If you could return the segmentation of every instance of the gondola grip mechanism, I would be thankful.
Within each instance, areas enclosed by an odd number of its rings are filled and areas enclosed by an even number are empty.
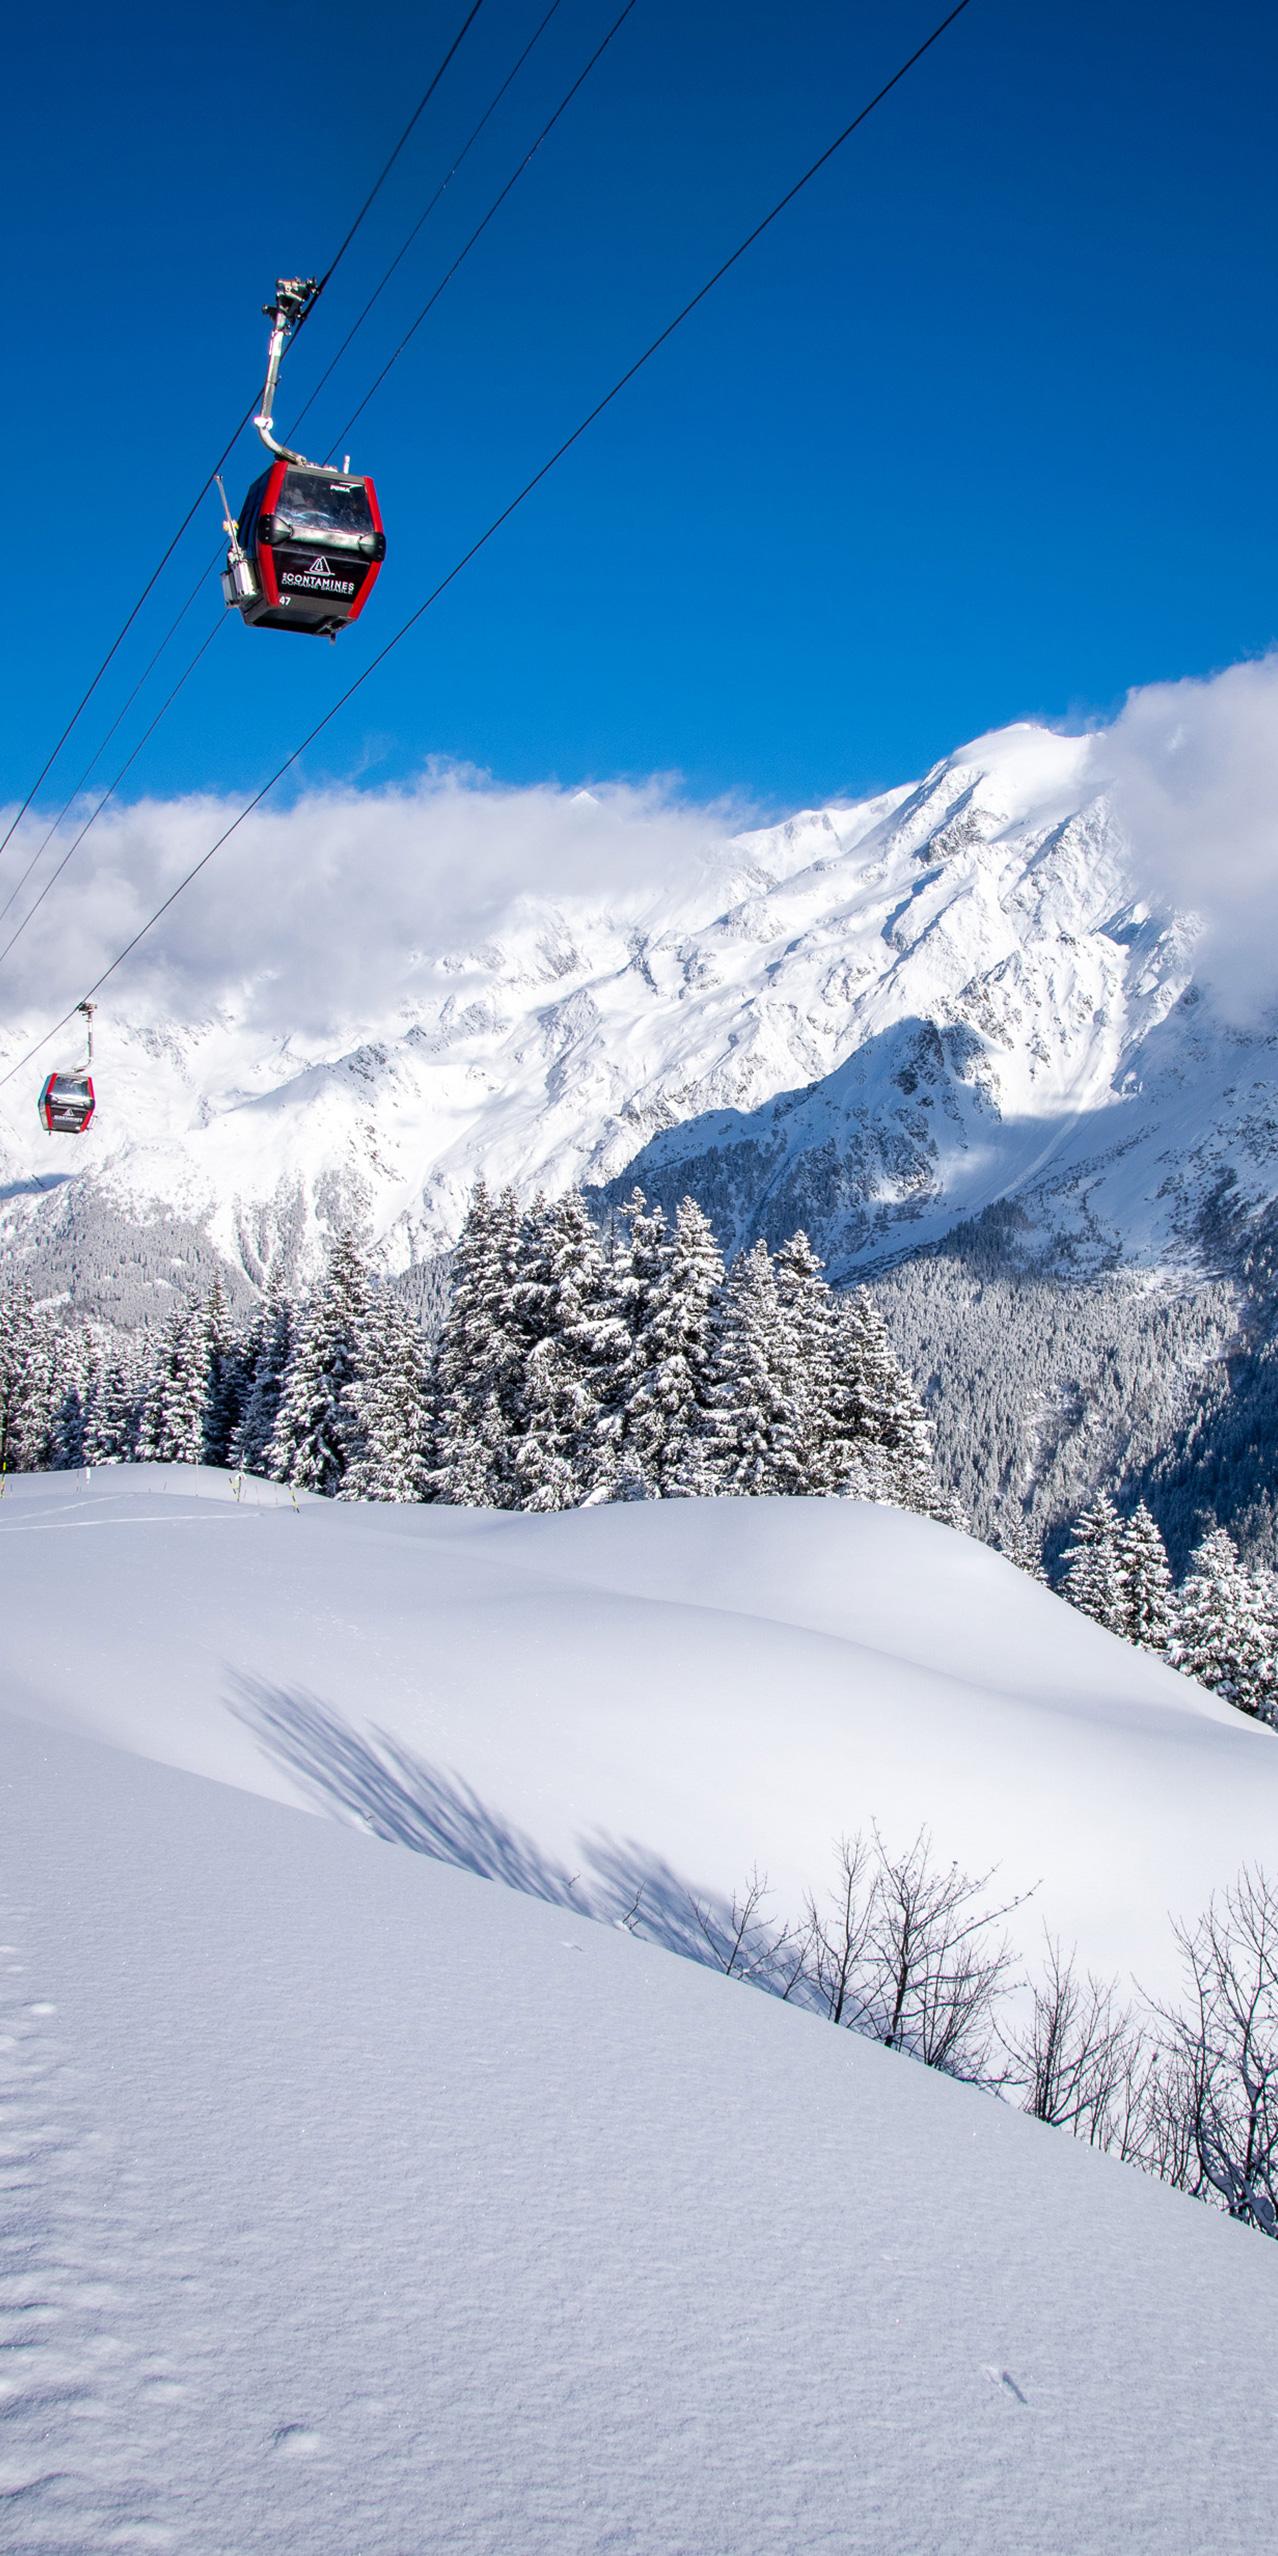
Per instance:
[[[319,290],[318,279],[279,279],[274,303],[263,306],[264,314],[272,321],[267,370],[261,411],[252,421],[266,447],[274,456],[304,467],[316,467],[306,462],[306,457],[277,441],[272,432],[274,403],[282,354],[289,339],[309,310]]]

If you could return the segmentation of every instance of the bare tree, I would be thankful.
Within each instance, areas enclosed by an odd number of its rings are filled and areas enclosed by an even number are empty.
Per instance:
[[[1185,2054],[1174,2037],[1160,2043],[1143,2033],[1138,2036],[1132,2069],[1116,2093],[1111,2134],[1106,2144],[1121,2159],[1183,2191],[1195,2191],[1198,2183],[1192,2124],[1191,2078]]]
[[[999,2011],[1013,1990],[1013,1954],[1002,1924],[1032,1893],[988,1904],[992,1872],[974,1875],[936,1861],[925,1829],[904,1852],[890,1853],[877,1828],[838,1840],[834,1880],[823,1901],[809,1892],[800,1924],[783,1924],[767,1917],[768,1880],[756,1867],[729,1907],[689,1897],[693,1956],[785,2000],[795,1995],[833,2021],[963,2080],[1020,2098],[1023,2109],[1278,2237],[1278,1887],[1259,1870],[1247,1869],[1197,1923],[1175,1929],[1192,1992],[1185,2010],[1145,2003],[1139,2012],[1121,2002],[1116,1984],[1077,1970],[1075,1958],[1047,1933],[1045,1964],[1026,2011],[1008,2026]],[[633,1929],[641,1917],[642,1890],[618,1923]]]
[[[767,1875],[754,1868],[745,1887],[734,1895],[729,1913],[722,1916],[712,1907],[692,1897],[689,1902],[697,1930],[713,1966],[734,1977],[788,1998],[807,1972],[806,1931],[776,1923],[763,1915],[764,1902],[771,1896]]]
[[[934,1863],[930,1835],[921,1829],[910,1848],[893,1856],[874,1830],[879,1866],[867,1945],[875,2032],[879,2039],[957,2077],[992,2086],[1001,2080],[994,2065],[995,2012],[1012,1966],[1012,1950],[999,1925],[1031,1894],[1025,1892],[992,1909],[983,1903],[993,1872],[977,1876]]]
[[[838,1840],[836,1882],[823,1905],[810,1892],[806,1903],[807,1985],[812,2002],[836,2024],[863,2031],[875,2029],[870,2015],[872,1984],[868,1955],[878,1884],[870,1847],[860,1832]]]
[[[1190,1991],[1187,2012],[1158,2009],[1178,2062],[1177,2087],[1192,2160],[1190,2187],[1269,2236],[1278,2236],[1278,1888],[1260,1868],[1246,1867],[1218,1901],[1215,1897],[1195,1926],[1176,1926]]]
[[[1117,2147],[1145,2133],[1135,2130],[1138,2117],[1143,2121],[1141,2090],[1148,2072],[1148,2055],[1143,2034],[1129,2010],[1118,2003],[1116,1987],[1091,1975],[1079,1978],[1072,1955],[1065,1958],[1059,1941],[1047,1934],[1045,1974],[1033,1987],[1031,2009],[1022,2023],[999,2036],[1011,2064],[1012,2081],[1022,2092],[1022,2109],[1045,2122],[1067,2127],[1094,2146]]]

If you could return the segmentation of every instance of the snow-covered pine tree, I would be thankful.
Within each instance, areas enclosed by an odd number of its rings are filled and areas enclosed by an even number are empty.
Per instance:
[[[831,1351],[831,1387],[825,1461],[830,1489],[844,1496],[876,1500],[963,1527],[966,1523],[960,1504],[940,1483],[935,1470],[933,1429],[914,1384],[891,1347],[886,1325],[868,1290],[862,1287],[838,1298]]]
[[[155,1347],[150,1335],[143,1332],[104,1344],[99,1374],[85,1417],[84,1461],[92,1466],[135,1461],[142,1414]]]
[[[1043,1560],[1041,1540],[1024,1514],[1009,1518],[999,1529],[998,1550],[1019,1569],[1043,1585],[1048,1585],[1048,1576]]]
[[[1160,1529],[1143,1500],[1121,1527],[1117,1547],[1122,1590],[1122,1631],[1128,1640],[1157,1654],[1165,1654],[1170,1637],[1173,1607],[1173,1580]]]
[[[98,1387],[101,1351],[96,1337],[87,1325],[79,1325],[63,1334],[58,1363],[59,1389],[50,1441],[49,1462],[55,1470],[72,1470],[85,1463],[89,1420]]]
[[[626,1434],[640,1480],[650,1497],[690,1496],[715,1488],[708,1469],[703,1476],[716,1330],[716,1311],[724,1283],[723,1262],[711,1225],[698,1203],[686,1196],[677,1209],[674,1226],[662,1235],[659,1266],[652,1276],[645,1305],[641,1363],[626,1409]]]
[[[646,1332],[653,1303],[664,1273],[667,1219],[659,1203],[650,1207],[641,1188],[636,1187],[618,1211],[618,1223],[626,1243],[618,1255],[616,1293],[626,1312],[631,1332],[640,1339]]]
[[[370,1275],[353,1232],[343,1229],[332,1242],[322,1280],[300,1318],[282,1385],[266,1465],[267,1476],[332,1497],[340,1488],[351,1452],[352,1413],[344,1398],[346,1388],[358,1371],[372,1288]]]
[[[453,1259],[451,1295],[435,1349],[435,1455],[431,1488],[436,1498],[453,1505],[511,1507],[518,1505],[512,1459],[519,1395],[523,1343],[512,1300],[519,1259],[520,1216],[516,1195],[510,1187],[495,1197],[481,1180],[474,1191]]]
[[[512,1460],[520,1508],[552,1511],[610,1497],[620,1474],[620,1405],[628,1338],[615,1297],[602,1240],[579,1192],[573,1191],[554,1201],[536,1200],[522,1223],[513,1304],[523,1343]]]
[[[1075,1521],[1064,1557],[1062,1593],[1072,1605],[1116,1635],[1125,1637],[1127,1608],[1124,1525],[1110,1495],[1103,1489]]]
[[[1244,1711],[1271,1720],[1275,1718],[1278,1683],[1275,1660],[1275,1630],[1268,1591],[1261,1578],[1242,1564],[1227,1529],[1216,1527],[1200,1541],[1176,1599],[1169,1648],[1174,1665]]]
[[[804,1387],[797,1338],[782,1306],[767,1244],[761,1239],[734,1263],[720,1301],[706,1429],[699,1447],[697,1470],[706,1489],[739,1497],[796,1491],[803,1479]]]
[[[203,1462],[220,1468],[229,1465],[247,1391],[250,1334],[237,1327],[232,1317],[220,1278],[215,1275],[204,1304],[209,1343],[209,1365],[205,1415]]]
[[[148,1385],[138,1433],[137,1461],[198,1464],[204,1461],[205,1432],[212,1359],[208,1304],[195,1298],[176,1310],[160,1335],[157,1360]]]
[[[268,1278],[244,1345],[243,1359],[244,1371],[242,1410],[228,1452],[228,1460],[235,1468],[251,1474],[264,1475],[276,1422],[283,1380],[292,1349],[296,1311],[281,1274],[274,1270]]]
[[[432,1441],[435,1458],[425,1497],[455,1506],[513,1508],[518,1505],[512,1465],[513,1440],[510,1423],[494,1390],[479,1411],[473,1412],[465,1432],[454,1443],[454,1451],[446,1467],[441,1463],[438,1424]]]
[[[779,1306],[790,1336],[800,1382],[800,1423],[796,1450],[797,1462],[792,1488],[797,1494],[822,1494],[836,1487],[842,1471],[834,1413],[836,1308],[823,1274],[825,1267],[813,1249],[806,1233],[800,1228],[772,1256]]]
[[[58,1380],[59,1354],[62,1338],[46,1308],[36,1304],[25,1281],[0,1300],[0,1474],[43,1470],[50,1463],[60,1392]]]
[[[133,1460],[140,1462],[158,1460],[157,1450],[163,1434],[161,1418],[162,1403],[171,1390],[179,1352],[179,1342],[186,1309],[176,1307],[160,1327],[145,1334],[147,1357],[138,1414]]]
[[[1263,1662],[1253,1679],[1256,1716],[1278,1730],[1278,1574],[1266,1566],[1253,1566],[1249,1571],[1256,1613],[1263,1633],[1264,1649]]]
[[[350,1455],[339,1497],[345,1500],[420,1502],[431,1497],[431,1366],[429,1346],[419,1323],[387,1285],[374,1288],[358,1344],[356,1370],[342,1392]]]
[[[644,1194],[637,1186],[620,1209],[604,1255],[611,1274],[613,1299],[625,1331],[625,1348],[615,1378],[619,1446],[615,1471],[619,1497],[659,1497],[661,1462],[661,1415],[651,1407],[647,1383],[656,1351],[653,1329],[654,1313],[661,1299],[670,1241],[664,1210],[658,1204],[650,1209]]]

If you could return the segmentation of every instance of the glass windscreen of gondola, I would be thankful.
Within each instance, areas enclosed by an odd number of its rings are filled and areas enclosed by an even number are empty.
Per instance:
[[[373,531],[373,519],[363,481],[334,480],[322,474],[289,467],[274,511],[298,531],[322,535],[334,531],[358,534]]]

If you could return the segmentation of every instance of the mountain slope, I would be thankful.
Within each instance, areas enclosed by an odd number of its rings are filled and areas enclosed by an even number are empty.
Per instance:
[[[695,1935],[692,1900],[725,1904],[756,1866],[769,1876],[774,1912],[792,1919],[832,1879],[835,1840],[877,1821],[893,1847],[930,1828],[942,1858],[997,1875],[1000,1897],[1035,1890],[1015,1922],[1025,1959],[1037,1963],[1044,1924],[1101,1971],[1166,1983],[1174,1966],[1169,1917],[1193,1918],[1245,1860],[1270,1861],[1278,1811],[1278,1744],[1272,1732],[1092,1624],[983,1547],[927,1520],[844,1501],[737,1500],[633,1504],[540,1516],[293,1500],[272,1484],[237,1502],[228,1475],[148,1466],[11,1480],[0,1508],[0,1594],[9,1707],[97,1734],[183,1767],[370,1826],[380,1834],[615,1920],[637,1906],[642,1930],[677,1948]]]
[[[805,1225],[837,1282],[892,1272],[885,1297],[897,1340],[936,1405],[942,1462],[983,1534],[1029,1518],[1050,1539],[1103,1479],[1150,1500],[1179,1562],[1213,1519],[1234,1527],[1256,1559],[1278,1562],[1270,1459],[1278,1333],[1278,1048],[1270,1027],[1231,1024],[1193,979],[1194,931],[1136,894],[1126,843],[1101,791],[1107,741],[1022,726],[973,742],[914,786],[717,841],[691,830],[653,866],[640,825],[634,869],[618,886],[615,842],[592,885],[588,794],[542,794],[536,843],[543,875],[573,880],[571,893],[517,894],[509,875],[450,901],[412,855],[442,823],[438,795],[388,809],[399,863],[387,887],[349,878],[366,840],[366,812],[308,802],[241,839],[244,875],[229,882],[233,943],[176,993],[162,964],[114,998],[99,1024],[99,1116],[82,1145],[46,1138],[21,1080],[0,1091],[0,1244],[46,1296],[129,1323],[217,1272],[245,1300],[270,1267],[307,1280],[335,1226],[348,1220],[429,1295],[478,1174],[530,1191],[586,1182],[605,1211],[638,1183],[669,1207],[690,1189],[709,1211],[728,1250]],[[296,902],[247,968],[236,952],[277,868],[299,859],[316,871],[316,914]],[[469,856],[482,870],[504,822],[499,793],[470,809]],[[35,1016],[5,1026],[0,1059],[21,1053]],[[99,848],[108,902],[119,847]]]
[[[1165,2556],[1172,2547],[1239,2556],[1265,2542],[1278,2481],[1274,2247],[987,2098],[603,1925],[76,1734],[0,1717],[7,2202],[0,2243],[5,2396],[0,2492],[23,2550],[181,2549],[183,2556],[399,2556],[410,2547],[452,2556],[757,2556],[854,2549],[856,2556]],[[43,1609],[55,1683],[96,1624],[98,1683],[57,1692],[124,1740],[181,1754],[203,1722],[210,1663],[244,1656],[250,1583],[265,1643],[271,1588],[318,1602],[301,1557],[318,1536],[328,1612],[309,1637],[360,1663],[366,1711],[392,1701],[417,1590],[417,1675],[440,1665],[432,1524],[302,1506],[254,1513],[171,1496],[155,1481],[119,1484],[79,1513],[81,1570]],[[815,1544],[806,1575],[780,1535],[737,1556],[645,1553],[646,1514],[460,1525],[445,1576],[504,1546],[509,1671],[532,1653],[527,1604],[539,1609],[542,1656],[593,1678],[579,1613],[598,1580],[699,1588],[731,1674],[733,1605],[752,1584],[751,1643],[847,1606]],[[1140,1663],[1107,1707],[1101,1636],[1038,1674],[1037,1727],[1073,1703],[1098,1774],[1179,1755],[1188,1800],[1222,1728],[1215,1708]],[[77,1515],[61,1482],[5,1499],[0,1546],[32,1591]],[[1034,1659],[1000,1565],[973,1557],[1006,1606],[955,1628],[1009,1675]],[[575,1570],[548,1573],[535,1550],[614,1523],[640,1531],[631,1560],[578,1543]],[[542,1708],[540,1790],[552,1830],[575,1730]],[[139,1598],[154,1606],[148,1691],[135,1698]],[[701,1798],[739,1780],[732,1752],[717,1746]],[[490,1640],[502,1582],[491,1573],[471,1629]],[[275,1662],[288,1686],[310,1671],[305,1643]],[[734,1504],[727,1525],[768,1525],[767,1504]],[[918,1647],[939,1640],[945,1575]],[[404,1599],[382,1647],[388,1581]],[[788,1694],[772,1707],[799,1749]]]
[[[690,859],[680,882],[506,900],[482,941],[444,936],[402,953],[352,1015],[339,969],[300,1028],[265,972],[228,981],[191,1026],[165,1019],[153,986],[134,1020],[122,994],[101,1023],[101,1112],[83,1147],[53,1156],[24,1092],[9,1088],[0,1121],[9,1233],[49,1254],[92,1256],[94,1220],[178,1222],[177,1256],[216,1250],[255,1279],[272,1256],[312,1266],[321,1230],[342,1213],[360,1217],[399,1267],[451,1240],[474,1175],[550,1185],[642,1181],[663,1197],[694,1186],[736,1244],[805,1221],[838,1276],[901,1255],[1013,1193],[1083,1266],[1194,1260],[1206,1205],[1226,1179],[1252,1204],[1271,1196],[1276,1145],[1271,1044],[1224,1029],[1193,996],[1190,933],[1134,896],[1119,833],[1095,789],[1096,740],[1023,727],[975,741],[913,788],[734,838]]]

